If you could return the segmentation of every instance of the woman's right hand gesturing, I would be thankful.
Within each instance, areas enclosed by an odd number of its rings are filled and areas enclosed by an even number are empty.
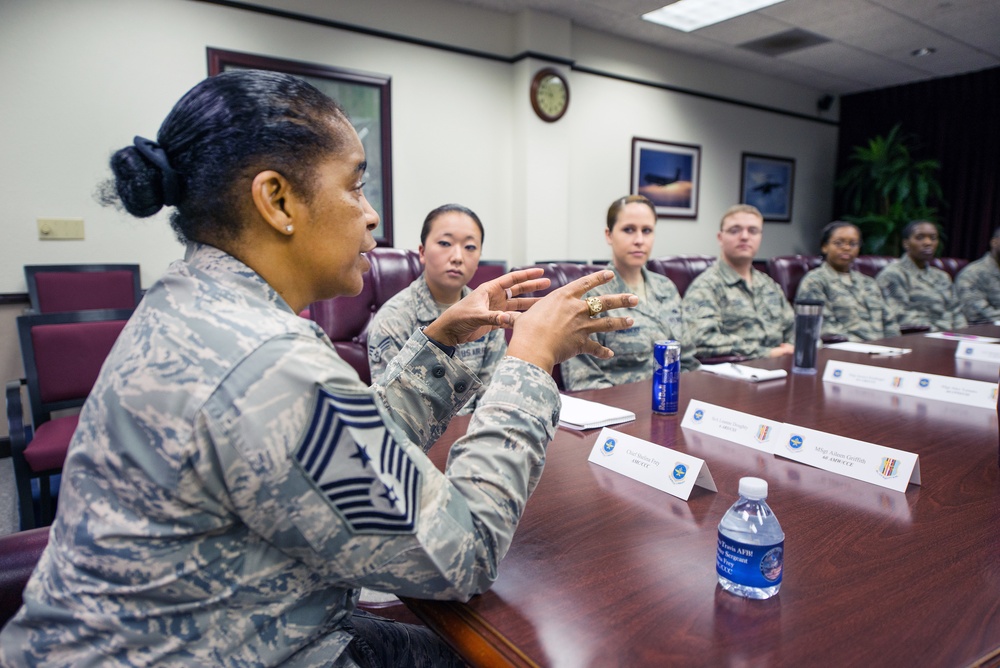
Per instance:
[[[506,354],[532,363],[549,372],[558,364],[578,354],[587,354],[604,359],[612,357],[615,353],[590,338],[590,333],[625,329],[633,325],[634,321],[631,317],[592,317],[590,308],[582,296],[591,290],[614,279],[614,272],[606,270],[580,278],[548,294],[514,320],[513,335]],[[637,306],[638,298],[630,293],[598,296],[603,311]]]

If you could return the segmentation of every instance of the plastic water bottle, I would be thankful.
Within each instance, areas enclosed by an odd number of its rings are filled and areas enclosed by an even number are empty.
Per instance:
[[[784,534],[777,519],[765,501],[768,491],[768,483],[760,478],[744,477],[739,482],[739,499],[724,515],[718,529],[717,572],[719,585],[727,591],[739,596],[755,599],[767,599],[778,593],[782,579]]]

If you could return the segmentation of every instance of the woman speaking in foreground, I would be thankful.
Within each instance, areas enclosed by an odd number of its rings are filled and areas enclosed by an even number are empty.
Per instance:
[[[610,271],[585,277],[536,302],[517,295],[547,286],[540,270],[517,272],[485,284],[410,338],[378,383],[366,388],[316,325],[296,315],[314,300],[359,293],[378,217],[362,193],[365,157],[358,137],[338,105],[298,78],[271,72],[241,71],[205,79],[182,98],[163,122],[156,143],[139,138],[111,158],[117,193],[126,210],[142,218],[173,205],[171,223],[188,250],[148,291],[112,351],[80,417],[63,472],[58,513],[47,548],[25,592],[25,605],[0,635],[0,664],[107,665],[447,665],[456,659],[429,632],[353,613],[362,586],[405,596],[463,600],[490,587],[541,469],[559,415],[558,391],[549,373],[553,365],[581,352],[607,357],[612,353],[589,339],[591,333],[628,327],[631,318],[590,318],[596,311],[634,305],[634,297],[611,294],[590,305],[579,297],[611,278]],[[477,391],[480,381],[452,356],[453,347],[499,326],[514,326],[512,340],[463,437],[452,448],[446,473],[439,472],[424,454],[457,410]]]

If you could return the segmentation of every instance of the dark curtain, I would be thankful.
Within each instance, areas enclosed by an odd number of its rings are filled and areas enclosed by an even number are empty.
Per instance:
[[[846,96],[841,101],[838,159],[838,173],[843,169],[852,147],[866,142],[872,137],[885,134],[897,123],[902,123],[902,132],[917,136],[916,158],[936,158],[942,165],[939,173],[946,205],[939,214],[945,234],[943,255],[975,260],[986,252],[992,231],[1000,224],[1000,74],[1000,67],[978,72]],[[838,216],[843,213],[839,198],[835,203]]]

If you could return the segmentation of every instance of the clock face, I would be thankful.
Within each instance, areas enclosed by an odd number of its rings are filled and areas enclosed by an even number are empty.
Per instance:
[[[539,117],[548,122],[553,122],[562,117],[568,107],[569,97],[569,90],[565,79],[554,69],[548,68],[536,74],[532,83],[531,98],[532,106]]]
[[[545,113],[551,116],[559,114],[567,103],[567,90],[561,79],[549,74],[540,82],[538,90],[538,97],[539,105]]]

